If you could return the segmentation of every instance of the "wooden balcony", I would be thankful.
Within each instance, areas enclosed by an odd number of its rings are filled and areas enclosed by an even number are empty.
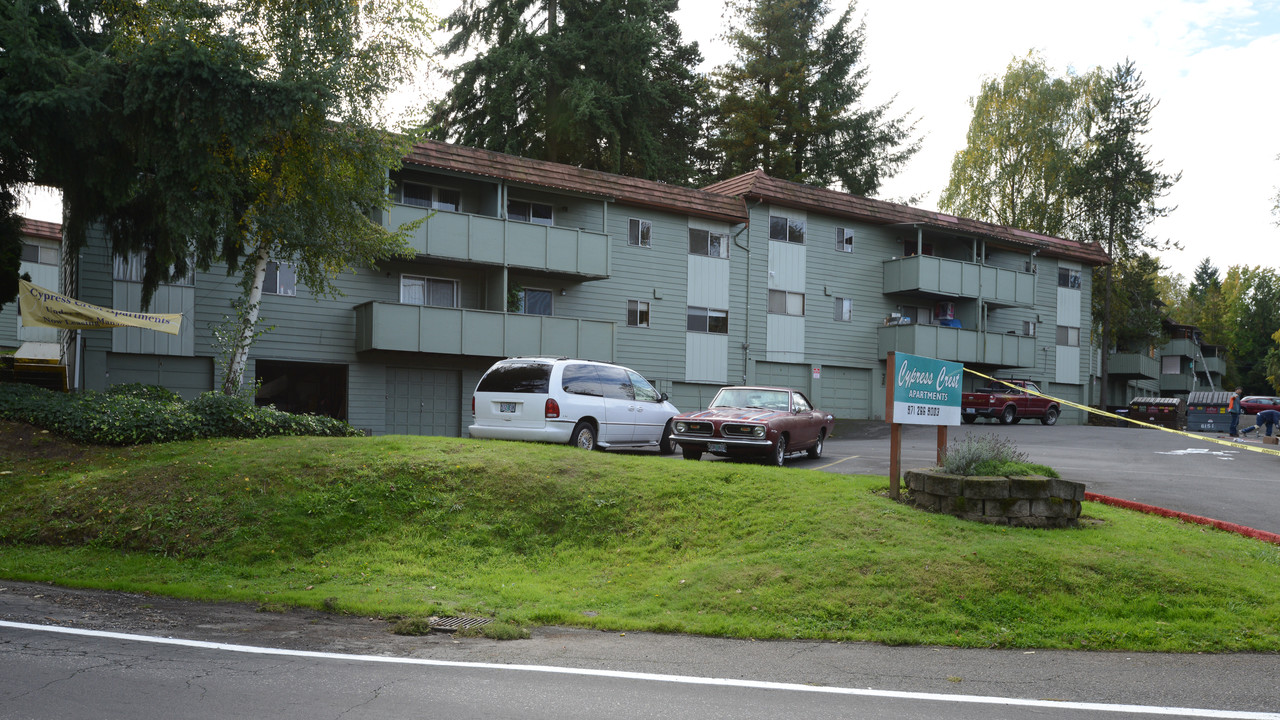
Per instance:
[[[493,357],[548,355],[607,361],[614,361],[615,322],[454,308],[432,307],[380,302],[368,302],[356,306],[356,352],[377,350]]]
[[[883,327],[878,330],[878,352],[882,358],[891,350],[943,360],[1000,367],[1035,367],[1035,337],[1011,334],[1002,334],[933,325],[911,324]]]
[[[393,228],[406,222],[426,218],[409,241],[416,254],[429,257],[541,271],[588,279],[606,278],[609,274],[609,236],[604,233],[572,228],[555,227],[464,213],[396,205],[387,214],[387,227]]]
[[[924,255],[913,255],[883,262],[882,293],[921,293],[938,297],[975,299],[980,298],[992,305],[1030,307],[1034,305],[1036,275],[1032,273],[988,266],[976,263]]]

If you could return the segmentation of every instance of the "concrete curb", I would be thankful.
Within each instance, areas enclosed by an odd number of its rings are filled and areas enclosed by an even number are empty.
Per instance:
[[[1221,530],[1280,545],[1280,534],[1255,529],[1233,523],[1166,509],[1142,503],[1112,497],[1089,492],[1085,492],[1085,501],[1099,502],[1108,505],[1180,520],[1192,523],[1211,526]]]

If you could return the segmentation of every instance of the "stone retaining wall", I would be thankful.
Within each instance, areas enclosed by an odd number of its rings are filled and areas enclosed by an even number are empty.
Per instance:
[[[993,477],[952,475],[930,470],[908,470],[905,475],[908,503],[925,510],[953,515],[962,519],[995,524],[1042,528],[1072,527],[1077,524],[1085,491],[1083,483],[1039,476]]]

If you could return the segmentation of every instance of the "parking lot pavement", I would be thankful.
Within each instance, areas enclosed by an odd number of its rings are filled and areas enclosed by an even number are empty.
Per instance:
[[[1252,438],[1228,447],[1202,439],[1221,435],[1206,433],[1191,438],[1153,429],[1063,425],[1048,427],[1026,422],[1009,426],[981,423],[947,428],[950,441],[973,434],[993,434],[1010,439],[1031,461],[1053,467],[1065,478],[1085,483],[1087,491],[1239,524],[1280,534],[1280,458],[1247,450],[1246,446],[1261,447],[1260,441]],[[889,427],[882,422],[844,423],[826,444],[823,457],[815,461],[798,454],[788,461],[788,466],[848,474],[888,475],[889,468]],[[902,468],[909,469],[936,464],[936,428],[904,425]]]

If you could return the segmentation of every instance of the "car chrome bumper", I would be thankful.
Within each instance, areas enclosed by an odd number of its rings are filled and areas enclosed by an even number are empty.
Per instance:
[[[697,445],[704,446],[710,443],[721,444],[736,448],[772,448],[773,442],[767,439],[710,437],[673,434],[671,440],[680,444]]]

